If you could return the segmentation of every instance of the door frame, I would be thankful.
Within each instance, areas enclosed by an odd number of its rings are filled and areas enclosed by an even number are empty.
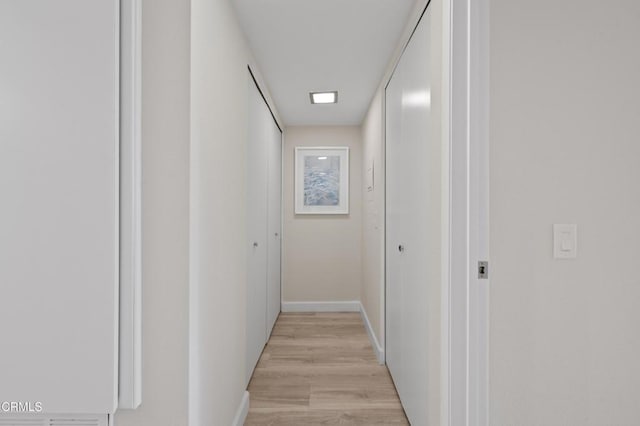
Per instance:
[[[489,7],[488,0],[450,0],[450,6],[450,150],[450,258],[448,291],[443,299],[443,307],[446,313],[447,339],[446,346],[447,374],[446,420],[442,423],[451,426],[484,426],[489,424],[488,352],[489,344],[489,280],[478,278],[478,261],[489,261]]]
[[[489,261],[489,0],[443,0],[443,54],[448,65],[445,74],[448,96],[448,183],[448,196],[443,200],[447,205],[442,234],[448,236],[443,277],[441,313],[442,326],[441,353],[441,426],[487,426],[489,422],[489,353],[489,279],[478,279],[478,261]],[[421,0],[409,25],[417,26],[431,0]],[[386,324],[386,273],[383,271],[382,306],[383,325]],[[383,123],[386,119],[386,97],[384,89],[382,93]],[[385,88],[393,76],[393,67],[391,73],[385,77]],[[410,31],[404,41],[406,47],[414,31]],[[383,333],[383,346],[387,342]],[[394,61],[399,62],[400,54]]]
[[[120,5],[120,175],[120,275],[119,300],[120,304],[119,327],[119,386],[118,409],[135,409],[142,403],[142,166],[141,93],[142,7],[141,0],[121,0]]]

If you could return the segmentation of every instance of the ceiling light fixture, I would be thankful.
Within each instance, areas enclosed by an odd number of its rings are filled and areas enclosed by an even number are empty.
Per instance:
[[[322,157],[318,157],[318,160],[325,160],[328,158],[325,156],[320,156]]]
[[[310,92],[310,99],[312,104],[329,104],[338,102],[338,91],[332,91],[330,92]]]

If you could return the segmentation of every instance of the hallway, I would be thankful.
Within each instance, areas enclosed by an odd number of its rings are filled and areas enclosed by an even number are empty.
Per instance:
[[[408,424],[387,368],[377,362],[359,313],[281,313],[249,384],[250,400],[250,409],[245,425],[279,425],[283,426],[340,424],[345,425],[404,425]]]
[[[414,0],[0,0],[0,324],[5,324],[0,341],[0,426],[394,426],[640,426],[640,119],[640,1]]]

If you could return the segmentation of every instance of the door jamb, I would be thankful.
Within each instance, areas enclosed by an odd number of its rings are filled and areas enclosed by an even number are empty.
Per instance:
[[[485,426],[489,424],[488,352],[489,338],[489,280],[478,278],[478,260],[489,261],[489,9],[488,0],[450,0],[450,50],[450,146],[451,150],[450,189],[450,271],[447,318],[443,318],[448,324],[448,403],[446,424],[450,426]]]

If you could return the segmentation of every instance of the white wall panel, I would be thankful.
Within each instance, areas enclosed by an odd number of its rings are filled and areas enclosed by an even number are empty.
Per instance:
[[[0,401],[39,401],[47,413],[106,413],[115,411],[117,398],[118,276],[118,54],[119,1],[88,2],[80,0],[45,1],[45,0],[0,2],[0,178],[2,205],[0,213],[0,323],[4,325],[0,344]]]

